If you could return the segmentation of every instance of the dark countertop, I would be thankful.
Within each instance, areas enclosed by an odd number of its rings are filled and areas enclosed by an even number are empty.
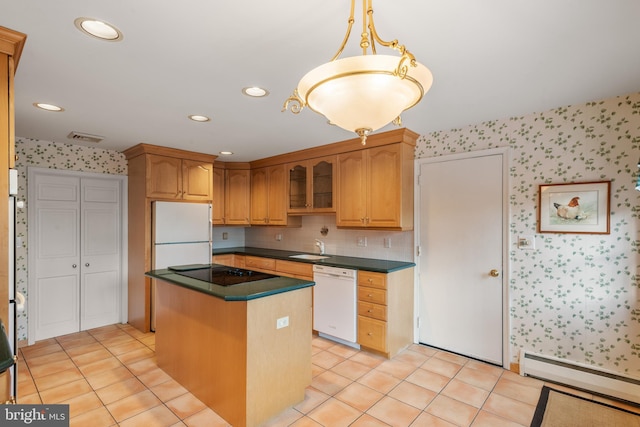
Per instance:
[[[179,275],[175,271],[167,269],[151,270],[144,275],[216,297],[224,299],[226,301],[246,301],[295,290],[316,285],[313,281],[283,277],[278,277],[229,286],[222,286],[213,284],[203,281]]]
[[[236,254],[278,259],[299,262],[360,270],[384,273],[388,273],[407,268],[414,267],[415,263],[411,262],[393,261],[387,260],[363,258],[342,256],[326,254],[329,258],[321,260],[309,260],[293,258],[289,256],[305,253],[300,251],[289,251],[249,247],[233,247],[231,248],[221,248],[213,250],[213,255],[232,254]]]

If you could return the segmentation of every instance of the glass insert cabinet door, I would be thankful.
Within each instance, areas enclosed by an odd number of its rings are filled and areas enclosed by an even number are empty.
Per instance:
[[[306,210],[308,206],[307,199],[307,172],[308,166],[299,164],[289,169],[289,210]]]
[[[324,158],[313,159],[287,165],[289,173],[289,189],[288,212],[293,213],[308,213],[335,212],[334,196],[335,190],[335,181],[334,177],[335,163],[335,155]]]
[[[325,161],[320,161],[313,165],[313,179],[312,183],[313,205],[313,209],[329,209],[333,208],[333,163]]]

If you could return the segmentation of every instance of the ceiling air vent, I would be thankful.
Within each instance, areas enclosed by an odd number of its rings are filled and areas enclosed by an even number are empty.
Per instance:
[[[104,138],[104,137],[96,135],[94,135],[83,133],[72,131],[68,136],[68,138],[77,141],[86,142],[97,143],[101,142]]]

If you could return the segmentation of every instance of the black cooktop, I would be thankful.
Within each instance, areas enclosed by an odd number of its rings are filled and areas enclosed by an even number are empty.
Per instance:
[[[230,267],[224,266],[210,266],[212,267],[184,270],[176,270],[175,273],[184,276],[204,281],[210,283],[222,286],[228,286],[277,277],[277,276],[266,273]]]

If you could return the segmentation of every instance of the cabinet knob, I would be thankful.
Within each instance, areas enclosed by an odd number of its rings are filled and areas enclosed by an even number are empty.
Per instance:
[[[373,295],[372,294],[368,294],[368,297],[372,297]]]
[[[369,313],[372,313],[372,310],[370,309],[366,311]]]
[[[89,267],[91,265],[89,263],[85,263],[85,267]]]
[[[72,267],[72,268],[76,269],[74,268],[77,268],[77,264],[73,264]]]
[[[373,336],[373,333],[372,332],[368,332],[367,335],[369,336]]]
[[[373,279],[369,278],[367,279],[369,283],[372,283],[373,281]]]

